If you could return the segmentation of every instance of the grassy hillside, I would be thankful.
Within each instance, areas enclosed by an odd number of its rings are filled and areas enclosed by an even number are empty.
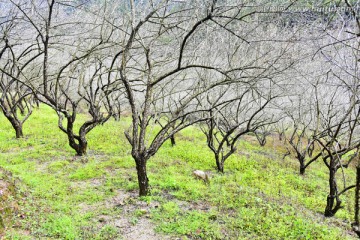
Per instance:
[[[66,136],[57,129],[57,116],[49,109],[43,106],[37,110],[24,126],[25,139],[16,140],[10,125],[0,114],[0,167],[10,171],[17,180],[17,192],[20,197],[19,206],[12,223],[7,229],[5,239],[262,239],[356,239],[350,228],[352,213],[352,191],[343,196],[345,208],[339,211],[334,219],[321,216],[326,204],[327,188],[327,174],[320,162],[311,166],[304,177],[298,175],[296,160],[291,158],[281,159],[282,144],[271,141],[264,147],[259,147],[254,138],[249,136],[239,142],[238,152],[225,163],[225,174],[218,174],[214,169],[215,164],[212,153],[208,150],[202,133],[193,126],[176,135],[177,144],[174,148],[168,142],[149,162],[148,168],[152,195],[141,199],[137,197],[138,186],[134,162],[131,157],[129,145],[126,141],[123,132],[129,122],[125,118],[118,122],[112,121],[95,129],[89,136],[89,153],[87,157],[77,158],[68,146]],[[192,171],[198,169],[206,171],[211,175],[210,186],[192,177]],[[355,176],[348,176],[350,182]]]

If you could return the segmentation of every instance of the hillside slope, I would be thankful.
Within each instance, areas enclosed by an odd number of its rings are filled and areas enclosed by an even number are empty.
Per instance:
[[[340,210],[334,218],[325,218],[321,215],[326,205],[327,185],[327,177],[326,170],[320,162],[310,166],[305,176],[299,176],[295,159],[288,157],[282,160],[283,145],[271,138],[265,147],[259,147],[254,137],[249,136],[239,141],[238,152],[225,163],[225,174],[220,174],[215,171],[215,162],[212,154],[207,147],[201,132],[194,127],[186,129],[176,136],[177,144],[172,148],[170,142],[164,145],[158,154],[150,160],[148,169],[152,196],[139,199],[137,195],[138,186],[134,162],[130,154],[130,148],[123,134],[128,122],[125,117],[119,122],[112,121],[95,129],[89,136],[89,154],[85,157],[74,157],[74,153],[67,145],[66,136],[57,129],[57,116],[49,109],[42,106],[33,115],[24,127],[25,139],[16,140],[9,123],[0,114],[0,167],[5,168],[22,182],[15,189],[23,196],[18,203],[18,211],[11,226],[6,226],[5,239],[190,239],[356,239],[350,228],[353,209],[352,198],[354,192],[350,191],[343,196],[345,209]],[[194,178],[191,173],[197,169],[205,171],[211,176],[209,185]],[[354,175],[348,175],[349,181],[353,181]]]

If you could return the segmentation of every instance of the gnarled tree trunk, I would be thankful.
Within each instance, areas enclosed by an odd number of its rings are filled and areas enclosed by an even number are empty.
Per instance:
[[[76,151],[76,155],[78,156],[82,156],[86,155],[87,151],[87,146],[88,144],[85,138],[75,138],[72,133],[69,133],[68,136],[69,143],[70,147],[74,149]]]
[[[223,173],[224,173],[224,162],[220,160],[218,156],[216,159],[216,163],[218,172]]]
[[[330,191],[328,196],[327,197],[327,203],[324,214],[327,217],[331,217],[335,215],[337,211],[341,208],[341,201],[338,195],[337,185],[336,178],[336,167],[332,166],[331,166],[329,170],[329,185]]]
[[[150,194],[149,184],[149,180],[147,176],[147,169],[146,165],[147,161],[145,158],[140,156],[141,157],[134,157],[136,162],[136,168],[138,177],[139,191],[139,196],[146,196]]]
[[[306,168],[304,162],[306,160],[302,157],[301,156],[299,160],[298,158],[300,164],[299,171],[300,175],[304,175],[305,174],[305,170]]]
[[[354,221],[352,225],[353,229],[353,230],[358,236],[359,238],[360,236],[360,228],[359,224],[360,204],[360,163],[358,163],[356,170],[356,178],[355,197],[355,204]]]
[[[5,115],[6,117],[10,122],[12,126],[15,131],[16,135],[16,138],[21,138],[25,135],[23,135],[22,123],[18,121],[14,118],[10,116]]]
[[[81,131],[80,130],[79,136],[74,134],[74,125],[75,119],[76,119],[74,115],[70,115],[66,116],[67,121],[67,125],[66,129],[63,127],[62,122],[62,118],[60,114],[59,116],[59,121],[58,125],[61,130],[65,133],[67,134],[68,138],[69,146],[76,151],[76,156],[82,156],[86,155],[87,151],[87,148],[88,144],[86,138],[86,133]]]
[[[18,125],[15,127],[14,127],[16,134],[16,138],[22,138],[24,136],[23,133],[22,125],[20,124]]]

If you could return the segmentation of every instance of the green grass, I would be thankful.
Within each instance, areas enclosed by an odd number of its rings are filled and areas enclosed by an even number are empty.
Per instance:
[[[212,152],[208,149],[203,134],[195,127],[189,127],[176,135],[177,146],[173,147],[167,141],[160,150],[148,163],[148,172],[151,188],[151,196],[140,199],[136,197],[138,187],[135,165],[130,153],[130,146],[124,136],[124,131],[130,123],[127,117],[118,122],[111,120],[107,123],[94,129],[88,136],[89,144],[88,156],[79,158],[68,145],[66,135],[57,128],[57,116],[50,108],[43,106],[35,111],[24,127],[25,139],[15,140],[11,126],[4,117],[0,114],[0,166],[10,171],[20,181],[18,189],[24,197],[19,203],[20,207],[14,227],[8,229],[5,239],[121,239],[125,228],[117,227],[125,218],[129,228],[139,226],[140,222],[147,219],[160,238],[164,235],[195,239],[356,239],[351,233],[350,224],[353,212],[352,191],[342,196],[344,207],[332,218],[321,217],[326,203],[327,189],[327,169],[319,162],[315,162],[307,171],[305,176],[299,176],[297,161],[292,158],[281,159],[281,147],[269,145],[260,148],[252,136],[240,140],[237,152],[225,162],[225,174],[217,174]],[[197,169],[206,171],[211,175],[209,185],[192,177],[192,171]],[[354,182],[354,170],[350,168],[345,171],[349,183]],[[149,134],[149,138],[153,137],[156,127]],[[79,123],[87,117],[80,115]]]

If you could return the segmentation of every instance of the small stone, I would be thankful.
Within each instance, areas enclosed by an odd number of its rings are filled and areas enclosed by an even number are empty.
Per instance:
[[[140,213],[144,214],[148,213],[148,210],[146,209],[140,209]]]

